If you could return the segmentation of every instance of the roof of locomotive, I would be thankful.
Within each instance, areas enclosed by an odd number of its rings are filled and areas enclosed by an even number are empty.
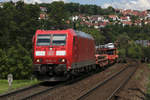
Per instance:
[[[66,33],[70,30],[38,30],[37,29],[36,34],[43,34],[56,33],[57,34],[58,32],[58,34],[62,33]]]
[[[95,40],[94,39],[91,35],[84,32],[75,30],[76,35],[82,37],[91,39]]]
[[[94,41],[94,39],[91,35],[84,32],[83,32],[76,30],[70,29],[66,29],[68,30],[38,30],[37,29],[36,34],[44,34],[44,33],[48,34],[49,32],[53,33],[57,32],[58,33],[65,33],[70,31],[70,33],[72,33],[74,35],[85,38],[93,39]]]

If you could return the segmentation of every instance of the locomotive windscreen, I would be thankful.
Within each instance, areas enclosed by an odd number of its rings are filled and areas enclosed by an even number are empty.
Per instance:
[[[50,37],[52,37],[48,34],[41,34],[37,36],[37,46],[46,46],[50,45]]]
[[[61,45],[65,45],[66,43],[66,34],[53,34],[52,46],[53,45],[57,45],[57,46]]]
[[[66,34],[39,34],[37,37],[37,46],[47,46],[52,45],[59,46],[66,45]]]

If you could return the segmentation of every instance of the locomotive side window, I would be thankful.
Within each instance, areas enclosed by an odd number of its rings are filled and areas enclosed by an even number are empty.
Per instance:
[[[58,46],[62,45],[66,45],[66,34],[53,34],[53,38],[52,45],[57,45]]]
[[[46,46],[50,45],[50,40],[51,42],[50,37],[52,37],[48,34],[41,34],[37,36],[37,46]]]

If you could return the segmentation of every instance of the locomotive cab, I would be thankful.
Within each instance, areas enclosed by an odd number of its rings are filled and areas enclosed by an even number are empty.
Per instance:
[[[34,72],[41,74],[39,76],[47,74],[50,76],[59,74],[63,74],[63,72],[67,71],[66,67],[67,63],[67,54],[66,50],[67,40],[67,34],[65,33],[50,33],[42,32],[41,30],[41,32],[35,35],[34,52]]]
[[[76,31],[72,29],[67,29],[69,30],[37,30],[35,35],[35,39],[33,39],[33,64],[34,65],[33,68],[35,74],[38,79],[42,79],[40,78],[41,76],[43,81],[44,76],[48,77],[48,80],[51,80],[52,77],[63,77],[63,76],[68,78],[68,76],[72,75],[72,74],[80,72],[86,69],[89,69],[86,67],[93,67],[95,64],[95,46],[93,37],[88,34],[84,33],[85,32]]]

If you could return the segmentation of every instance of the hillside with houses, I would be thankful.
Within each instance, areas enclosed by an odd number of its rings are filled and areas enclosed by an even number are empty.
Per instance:
[[[150,10],[141,11],[137,10],[127,9],[117,9],[111,8],[113,9],[111,13],[107,13],[106,15],[102,13],[103,14],[98,14],[94,15],[87,13],[80,13],[80,7],[78,8],[79,10],[78,14],[73,14],[73,12],[70,12],[74,15],[70,17],[69,20],[65,21],[69,24],[72,22],[78,22],[81,24],[79,25],[90,27],[94,27],[95,29],[99,29],[103,28],[108,25],[114,25],[118,24],[124,26],[128,25],[131,26],[140,26],[150,24]],[[40,6],[41,11],[42,11],[40,15],[39,19],[47,19],[48,15],[46,12],[47,12],[47,7]]]
[[[99,29],[105,27],[107,25],[114,24],[112,25],[119,24],[123,26],[127,25],[132,26],[136,25],[140,26],[148,24],[150,24],[150,12],[149,10],[141,11],[128,9],[128,10],[119,9],[115,9],[116,14],[104,15],[92,15],[90,16],[82,14],[77,15],[72,17],[72,20],[77,19],[75,20],[79,20],[81,25],[87,25],[89,27],[93,27],[97,29]]]

